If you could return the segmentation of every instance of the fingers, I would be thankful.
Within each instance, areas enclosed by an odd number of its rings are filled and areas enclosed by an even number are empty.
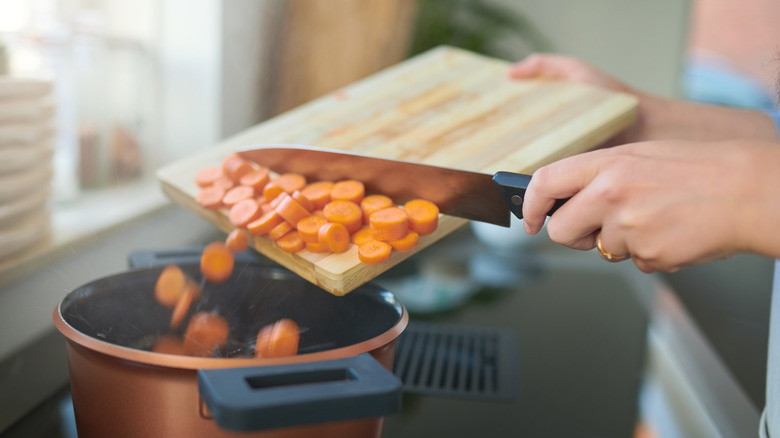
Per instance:
[[[575,60],[563,56],[547,54],[532,54],[523,60],[511,65],[507,70],[507,76],[512,79],[530,79],[540,77],[559,79],[567,79],[568,74],[571,70],[571,64]]]

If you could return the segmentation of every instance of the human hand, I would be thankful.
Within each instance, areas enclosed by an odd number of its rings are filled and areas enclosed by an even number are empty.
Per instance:
[[[572,197],[550,217],[547,223],[547,231],[553,241],[575,249],[588,250],[594,248],[600,233],[604,249],[619,256],[629,254],[638,268],[645,272],[673,271],[682,267],[727,257],[740,252],[752,252],[774,257],[780,256],[780,234],[776,231],[780,220],[780,196],[775,188],[780,187],[780,144],[754,141],[736,141],[709,143],[678,141],[658,141],[631,144],[590,152],[565,159],[539,169],[533,176],[525,196],[523,211],[525,229],[530,235],[539,232],[555,199]]]

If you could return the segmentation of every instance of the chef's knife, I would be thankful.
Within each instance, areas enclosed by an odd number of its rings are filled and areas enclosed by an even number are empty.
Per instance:
[[[239,156],[268,168],[277,173],[300,173],[312,181],[321,180],[334,181],[353,179],[363,182],[367,193],[382,193],[400,204],[415,198],[425,199],[436,204],[442,213],[506,227],[510,226],[510,211],[522,220],[522,207],[525,191],[531,179],[529,175],[500,171],[494,175],[390,159],[379,158],[344,151],[294,145],[262,145],[239,150]],[[565,200],[559,200],[548,214],[552,214]]]

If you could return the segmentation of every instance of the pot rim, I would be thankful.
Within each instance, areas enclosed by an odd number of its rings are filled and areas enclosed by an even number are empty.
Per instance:
[[[139,363],[164,367],[193,370],[275,365],[297,363],[321,361],[349,357],[372,351],[391,343],[402,333],[408,324],[409,317],[406,309],[402,304],[397,303],[401,310],[401,315],[398,321],[393,327],[374,337],[361,342],[344,347],[317,352],[274,358],[210,358],[159,353],[122,346],[98,339],[82,333],[69,324],[63,317],[61,312],[62,300],[53,311],[53,321],[57,329],[66,337],[68,341],[94,351],[98,352],[117,358]]]

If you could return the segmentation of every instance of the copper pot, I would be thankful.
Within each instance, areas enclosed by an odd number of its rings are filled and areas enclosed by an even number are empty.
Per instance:
[[[396,340],[408,323],[408,314],[390,292],[369,283],[342,297],[332,296],[285,270],[269,266],[251,265],[237,267],[233,277],[220,285],[204,284],[202,299],[189,311],[214,310],[229,319],[231,330],[229,343],[220,353],[231,358],[218,357],[204,358],[153,353],[147,350],[158,336],[169,332],[170,310],[155,304],[152,288],[162,268],[133,270],[94,281],[69,293],[53,312],[54,325],[66,336],[70,383],[79,437],[292,437],[381,436],[382,417],[400,408],[400,383],[392,374]],[[259,328],[283,317],[294,319],[302,329],[298,355],[283,358],[261,359],[251,357],[253,339]],[[344,396],[356,391],[352,384],[368,385],[363,394],[354,399]],[[363,377],[375,374],[380,367],[379,384],[363,381]],[[199,278],[197,266],[181,266],[194,278]],[[237,393],[250,399],[231,400]],[[261,406],[253,410],[252,397]]]

